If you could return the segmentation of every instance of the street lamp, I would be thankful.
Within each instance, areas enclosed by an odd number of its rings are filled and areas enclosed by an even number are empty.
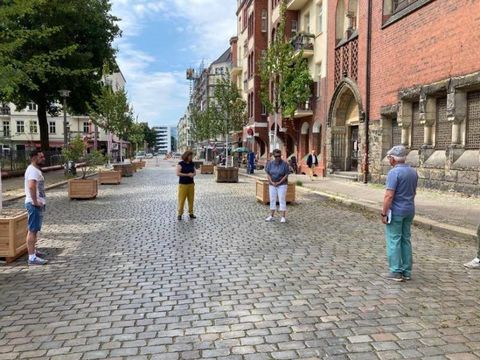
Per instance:
[[[70,91],[68,90],[59,90],[59,93],[60,95],[63,99],[63,107],[64,119],[63,123],[64,131],[64,149],[66,149],[68,145],[68,141],[67,118],[66,109],[67,101],[67,97],[69,97],[70,93]]]

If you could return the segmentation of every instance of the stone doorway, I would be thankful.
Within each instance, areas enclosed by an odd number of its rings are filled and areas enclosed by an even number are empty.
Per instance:
[[[358,90],[355,83],[353,81],[346,79],[338,86],[331,103],[329,116],[330,126],[327,130],[327,137],[329,141],[328,157],[328,167],[335,171],[359,171],[361,162],[361,145],[364,134],[360,125],[360,119],[362,111],[362,107]]]

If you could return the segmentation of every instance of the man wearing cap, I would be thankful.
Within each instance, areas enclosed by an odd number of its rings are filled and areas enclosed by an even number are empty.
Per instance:
[[[385,196],[381,215],[383,224],[386,224],[386,237],[387,255],[390,273],[387,276],[388,279],[399,282],[411,279],[412,263],[411,227],[415,213],[415,206],[414,202],[418,180],[417,171],[407,164],[405,164],[407,152],[405,146],[399,146],[395,146],[387,152],[387,157],[392,167],[387,176]]]

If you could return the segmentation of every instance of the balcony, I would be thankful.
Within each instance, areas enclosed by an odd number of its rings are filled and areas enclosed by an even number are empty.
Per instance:
[[[232,78],[239,75],[243,72],[243,65],[241,60],[237,60],[237,62],[232,64],[231,74]]]
[[[314,45],[315,35],[312,34],[300,33],[293,37],[291,42],[294,49],[296,53],[297,54],[302,51],[303,51],[303,57],[305,58],[309,58],[314,56]]]
[[[313,111],[312,102],[309,100],[308,100],[304,103],[299,105],[299,106],[295,112],[294,114],[294,118],[301,118],[311,116],[313,116]]]
[[[287,3],[287,10],[300,10],[310,1],[308,0],[289,0]]]

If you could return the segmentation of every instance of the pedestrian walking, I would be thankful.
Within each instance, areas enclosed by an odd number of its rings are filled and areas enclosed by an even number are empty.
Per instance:
[[[469,262],[464,264],[464,265],[466,268],[475,269],[480,269],[480,224],[477,229],[477,246],[478,246],[477,250],[477,254],[476,258]]]
[[[279,210],[281,214],[281,222],[286,223],[286,213],[287,209],[286,204],[286,196],[288,185],[289,165],[281,159],[281,151],[276,148],[273,152],[274,159],[268,162],[264,171],[267,173],[269,184],[269,194],[271,214],[266,219],[267,222],[273,221],[275,213],[277,209],[276,203],[278,197],[279,205]]]
[[[195,189],[194,178],[196,175],[196,170],[193,161],[193,151],[186,151],[182,156],[182,161],[179,162],[177,166],[176,173],[179,178],[178,195],[178,220],[182,220],[184,209],[185,201],[188,200],[188,204],[189,214],[190,219],[195,219],[196,217],[194,214],[194,201]]]
[[[247,158],[247,162],[248,166],[247,165],[248,173],[249,174],[254,174],[255,164],[255,153],[252,151],[250,151]]]
[[[318,158],[315,150],[311,150],[311,153],[308,155],[307,160],[307,165],[309,169],[309,176],[311,181],[315,180],[314,179],[314,171],[316,166],[317,168],[318,164]]]
[[[25,205],[28,215],[28,219],[26,243],[28,252],[28,265],[45,265],[49,262],[45,258],[45,254],[41,253],[37,248],[38,234],[41,230],[46,203],[45,182],[40,166],[44,164],[45,158],[43,152],[35,150],[30,153],[31,164],[27,168],[24,175],[25,195]]]
[[[290,166],[293,173],[296,174],[298,173],[298,167],[297,160],[295,155],[292,155],[290,158]]]
[[[386,188],[381,216],[382,223],[386,225],[386,242],[388,263],[390,272],[387,276],[387,279],[400,282],[411,279],[411,275],[413,262],[411,239],[411,228],[415,212],[415,205],[414,201],[418,182],[418,175],[415,169],[405,163],[407,154],[404,145],[396,146],[387,152],[387,157],[393,169],[388,172],[386,184]]]

